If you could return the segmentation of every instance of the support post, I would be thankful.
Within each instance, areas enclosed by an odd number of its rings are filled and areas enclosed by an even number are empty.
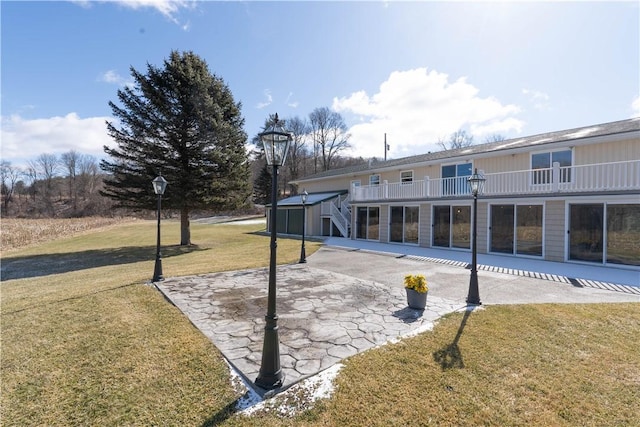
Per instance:
[[[472,244],[472,260],[470,281],[468,295],[465,303],[472,305],[481,305],[479,294],[477,270],[477,193],[473,195],[473,221]]]
[[[271,209],[271,232],[268,301],[264,339],[261,366],[258,377],[255,381],[256,385],[266,390],[270,390],[278,388],[282,386],[284,379],[284,375],[281,369],[280,360],[278,327],[277,323],[278,319],[276,312],[276,269],[277,231],[277,181],[278,168],[274,163],[273,167]]]
[[[161,199],[162,195],[158,193],[157,198],[157,243],[155,263],[154,268],[154,272],[152,282],[156,282],[164,280],[163,273],[162,265],[161,246]]]

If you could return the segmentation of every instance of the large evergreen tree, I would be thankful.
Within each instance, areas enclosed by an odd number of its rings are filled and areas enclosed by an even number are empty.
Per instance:
[[[235,103],[231,92],[222,79],[210,73],[206,62],[193,53],[172,51],[163,69],[147,64],[147,73],[143,74],[131,68],[134,85],[117,91],[121,106],[108,102],[118,122],[107,122],[108,132],[117,144],[117,148],[103,147],[111,159],[101,161],[101,167],[112,175],[105,182],[106,187],[102,194],[116,200],[119,206],[140,209],[154,209],[156,197],[152,190],[151,180],[161,173],[169,183],[163,199],[163,207],[180,210],[181,222],[181,246],[190,244],[189,213],[194,209],[233,209],[246,203],[251,193],[247,153],[245,147],[247,136],[243,129],[244,120],[241,115],[241,103]]]
[[[264,164],[260,171],[259,175],[254,182],[254,200],[256,203],[265,205],[270,203],[271,199],[272,189],[272,173],[269,166],[264,161]]]

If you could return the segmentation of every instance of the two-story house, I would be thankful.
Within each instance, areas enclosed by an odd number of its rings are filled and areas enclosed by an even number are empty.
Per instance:
[[[640,118],[626,120],[443,151],[331,170],[294,181],[300,190],[306,189],[309,195],[306,205],[305,231],[308,236],[342,235],[349,238],[454,250],[471,251],[473,205],[468,180],[476,168],[486,180],[478,199],[478,252],[501,254],[563,262],[580,262],[640,268]],[[302,231],[302,203],[298,195],[279,202],[278,232],[299,235]]]

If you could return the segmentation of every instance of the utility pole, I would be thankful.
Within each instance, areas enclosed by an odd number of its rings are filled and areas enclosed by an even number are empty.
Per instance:
[[[387,158],[387,151],[389,151],[390,147],[387,143],[386,133],[384,133],[384,159],[386,162]]]

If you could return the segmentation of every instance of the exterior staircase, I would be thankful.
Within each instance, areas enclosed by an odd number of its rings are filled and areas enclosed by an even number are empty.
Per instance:
[[[322,207],[321,209],[322,215],[330,218],[331,222],[339,231],[343,237],[350,237],[351,229],[351,207],[349,203],[349,195],[346,194],[329,201],[322,202]]]

